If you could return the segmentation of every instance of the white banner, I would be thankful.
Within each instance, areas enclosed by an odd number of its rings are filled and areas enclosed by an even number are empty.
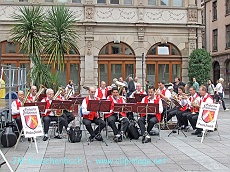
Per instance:
[[[198,121],[197,119],[196,127],[198,128],[202,128],[204,130],[210,130],[214,131],[215,128],[218,115],[220,104],[210,104],[203,102],[202,101],[201,106],[199,112]]]
[[[43,136],[43,129],[39,112],[38,106],[28,106],[26,107],[21,107],[19,108],[20,112],[21,119],[23,127],[25,138],[30,138],[39,136]]]

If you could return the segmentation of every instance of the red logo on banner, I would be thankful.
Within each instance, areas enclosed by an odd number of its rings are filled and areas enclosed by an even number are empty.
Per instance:
[[[209,123],[210,122],[214,119],[215,111],[205,110],[203,110],[202,117],[202,118],[205,123]]]
[[[37,115],[29,115],[25,116],[26,125],[31,129],[35,129],[38,125],[38,122]]]

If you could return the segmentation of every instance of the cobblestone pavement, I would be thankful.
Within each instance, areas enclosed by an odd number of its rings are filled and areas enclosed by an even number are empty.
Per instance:
[[[95,141],[88,145],[84,135],[80,143],[70,143],[65,139],[58,140],[53,138],[43,143],[42,138],[37,139],[39,152],[37,155],[34,144],[30,145],[25,138],[24,142],[20,142],[16,150],[12,148],[1,148],[13,169],[18,172],[22,172],[26,171],[30,172],[45,171],[53,172],[65,171],[69,172],[73,171],[86,172],[128,172],[178,172],[182,171],[205,172],[211,171],[220,172],[230,172],[230,136],[229,132],[230,128],[230,111],[224,112],[222,106],[219,112],[218,123],[221,140],[218,135],[217,131],[209,133],[202,144],[200,142],[201,138],[191,135],[192,130],[186,133],[188,137],[184,137],[184,135],[175,133],[168,137],[169,131],[161,131],[161,139],[157,136],[152,136],[152,143],[142,144],[140,139],[131,141],[127,139],[119,143],[114,143],[112,140],[112,133],[109,133],[109,140],[106,140],[108,146],[101,142]],[[3,165],[0,171],[1,172],[9,171],[7,165]],[[230,99],[225,99],[228,108],[230,108]],[[4,161],[0,158],[0,162]]]

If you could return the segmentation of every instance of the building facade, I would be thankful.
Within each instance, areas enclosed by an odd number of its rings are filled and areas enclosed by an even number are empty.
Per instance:
[[[125,80],[130,76],[137,76],[142,84],[144,79],[149,79],[150,83],[156,86],[158,81],[163,81],[167,83],[174,81],[174,77],[180,77],[186,84],[188,81],[188,56],[194,49],[202,47],[202,38],[201,3],[194,0],[83,0],[0,0],[0,38],[2,53],[2,63],[25,67],[29,67],[30,62],[28,57],[24,57],[18,50],[18,46],[10,43],[10,30],[15,22],[9,16],[18,11],[18,7],[25,5],[39,5],[44,7],[45,9],[62,2],[74,12],[77,20],[76,29],[80,36],[76,50],[71,50],[70,54],[65,56],[65,71],[60,74],[60,79],[64,85],[69,79],[73,79],[77,85],[76,89],[80,90],[84,86],[98,86],[101,80],[106,81],[111,86],[113,78],[118,78],[122,76]]]
[[[230,82],[230,0],[203,0],[204,9],[205,9],[206,34],[206,40],[205,42],[207,50],[211,53],[212,57],[212,76],[214,81],[215,81],[221,77],[224,78],[225,82],[225,87],[227,87],[227,83]]]

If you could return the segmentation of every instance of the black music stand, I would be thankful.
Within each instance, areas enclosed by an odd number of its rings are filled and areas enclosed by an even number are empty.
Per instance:
[[[75,98],[70,98],[67,100],[71,100],[73,102],[72,106],[73,110],[72,114],[75,116],[77,116],[78,112],[78,105],[81,105],[85,97],[73,97]]]
[[[100,115],[101,112],[110,112],[111,107],[111,103],[113,102],[106,100],[89,100],[87,107],[87,111],[91,111],[96,112]],[[103,138],[102,142],[104,142],[106,146],[108,146],[106,142],[105,142]],[[100,123],[99,122],[99,127],[100,127]],[[101,133],[96,134],[98,135]],[[99,129],[100,132],[100,128]],[[89,145],[89,142],[88,143]]]
[[[39,111],[40,113],[44,113],[46,108],[46,104],[48,103],[44,102],[34,102],[32,103],[25,103],[24,106],[38,106]]]
[[[179,136],[179,131],[181,130],[181,131],[186,138],[188,136],[180,129],[178,122],[177,123],[177,124],[175,128],[168,134],[168,138],[172,133],[176,133],[175,129],[177,129],[177,132]],[[184,108],[183,107],[176,99],[172,98],[171,99],[172,103],[178,108],[179,111],[180,108]]]
[[[114,103],[114,112],[133,112],[134,106],[137,104],[133,103],[127,103],[129,104],[125,103]]]
[[[134,96],[136,100],[136,102],[141,102],[143,98],[147,96],[146,94],[139,94],[135,93]]]

